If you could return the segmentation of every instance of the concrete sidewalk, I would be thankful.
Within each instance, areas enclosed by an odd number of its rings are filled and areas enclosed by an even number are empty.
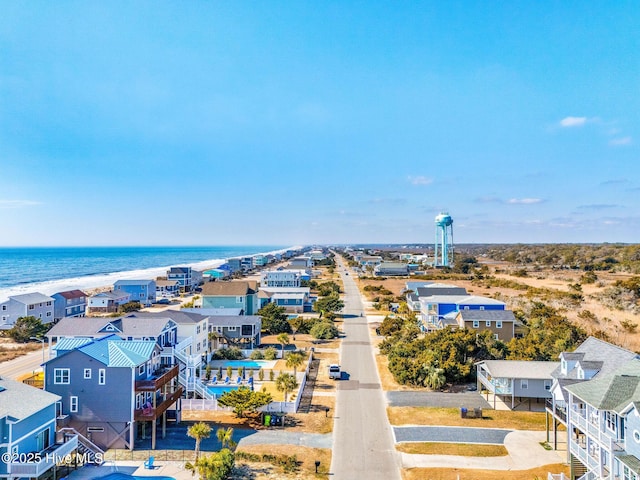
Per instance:
[[[538,443],[546,441],[546,433],[542,431],[513,431],[504,438],[504,445],[508,452],[508,456],[498,457],[479,457],[444,455],[425,455],[401,453],[401,457],[403,468],[418,468],[441,467],[494,470],[526,470],[546,465],[566,462],[566,456],[563,452],[546,450]]]

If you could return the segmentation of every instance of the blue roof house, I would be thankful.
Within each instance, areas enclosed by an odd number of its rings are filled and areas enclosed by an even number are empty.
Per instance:
[[[117,293],[122,292],[127,293],[131,296],[131,301],[139,301],[144,306],[151,306],[156,300],[156,284],[154,280],[118,280],[114,285],[114,292]]]
[[[0,459],[0,478],[38,478],[56,466],[53,458],[61,458],[74,452],[78,445],[78,437],[74,435],[62,436],[60,442],[56,443],[56,405],[60,400],[60,396],[5,378],[0,378]],[[6,461],[6,454],[11,455],[10,461]]]
[[[505,310],[506,303],[491,298],[468,295],[431,295],[433,296],[419,297],[421,328],[426,331],[436,330],[441,328],[439,321],[449,314],[453,316],[462,310]]]
[[[177,403],[184,390],[178,383],[179,365],[162,365],[160,357],[160,348],[155,340],[124,340],[115,335],[101,338],[82,342],[74,350],[70,344],[55,357],[45,363],[45,390],[61,397],[61,413],[68,416],[69,425],[103,450],[111,448],[133,448],[139,424],[142,432],[150,426],[152,449],[155,449],[156,432],[160,419],[164,438],[167,412],[169,408],[175,409],[179,419],[179,407]]]

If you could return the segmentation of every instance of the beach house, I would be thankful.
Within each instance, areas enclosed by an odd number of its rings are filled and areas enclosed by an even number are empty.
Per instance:
[[[246,350],[252,349],[258,346],[261,341],[261,317],[253,315],[231,316],[218,316],[209,316],[209,332],[215,334],[210,336],[210,350],[214,351],[219,348],[225,348],[231,346]]]
[[[55,467],[56,460],[76,452],[78,445],[78,435],[56,435],[56,423],[57,417],[56,404],[62,400],[60,396],[0,376],[0,459],[0,478],[8,479],[31,478],[42,478]]]
[[[428,282],[406,282],[405,286],[407,305],[411,311],[418,312],[420,311],[420,297],[425,297],[437,295],[467,295],[467,292],[465,288],[449,284]]]
[[[558,366],[560,362],[502,360],[485,360],[476,363],[478,391],[486,393],[487,402],[492,398],[494,410],[498,403],[513,410],[517,409],[536,410],[542,411],[545,407],[545,400],[551,398],[550,390],[553,380],[551,374]]]
[[[145,436],[150,429],[152,449],[155,448],[157,430],[160,426],[164,439],[168,412],[171,408],[174,417],[179,419],[180,399],[184,390],[178,383],[179,369],[177,365],[163,365],[160,360],[160,348],[154,340],[123,340],[115,335],[89,340],[85,344],[47,361],[44,365],[45,390],[61,398],[61,413],[68,416],[68,424],[103,450],[111,448],[124,448],[133,449],[136,436]]]
[[[453,324],[459,328],[466,328],[481,332],[485,330],[490,330],[496,340],[507,342],[517,336],[517,326],[520,326],[515,317],[513,311],[507,310],[459,310],[456,314]],[[448,320],[446,315],[442,322],[443,326]]]
[[[162,280],[156,279],[156,298],[173,298],[179,295],[181,286],[177,280]]]
[[[254,315],[258,309],[258,300],[257,295],[258,291],[257,282],[253,281],[233,281],[229,282],[210,282],[203,285],[202,294],[202,308],[241,308],[244,315]]]
[[[278,270],[269,270],[261,272],[260,281],[260,288],[271,287],[300,287],[302,279],[302,271],[297,269],[280,269]]]
[[[382,262],[374,267],[374,276],[404,276],[409,275],[409,268],[408,264],[400,262]]]
[[[562,425],[565,430],[567,426],[567,408],[569,400],[566,386],[587,381],[610,373],[619,367],[631,361],[640,357],[634,352],[593,337],[589,337],[572,352],[563,352],[559,355],[560,365],[552,373],[553,381],[551,391],[552,396],[546,403],[547,423],[547,437],[552,433],[552,443],[555,449],[558,443],[558,435],[566,436],[566,432],[558,432],[558,428]]]
[[[568,447],[569,461],[572,467],[573,478],[614,480],[621,479],[627,480],[640,478],[640,359],[633,359],[610,372],[589,380],[565,386],[568,396],[567,421]]]
[[[55,293],[52,297],[54,300],[54,321],[57,321],[65,317],[81,317],[85,315],[87,307],[87,295],[82,291],[77,289],[68,291]]]
[[[113,289],[114,293],[126,293],[130,295],[130,301],[138,301],[142,305],[146,307],[151,306],[156,300],[156,285],[155,280],[119,280],[114,283]]]
[[[117,312],[120,306],[130,301],[132,297],[127,292],[121,291],[116,292],[103,292],[90,296],[88,300],[87,313],[113,313]]]
[[[194,285],[193,280],[193,273],[191,267],[171,267],[167,272],[167,281],[176,281],[179,283],[181,292],[190,292]]]
[[[259,309],[269,303],[274,303],[279,306],[284,308],[287,313],[295,313],[312,312],[313,300],[310,296],[310,287],[264,287],[260,286],[258,294]]]
[[[12,328],[19,317],[32,316],[41,320],[45,324],[54,322],[54,298],[40,293],[37,292],[12,296],[0,304],[0,330],[7,330]]]
[[[497,300],[485,297],[466,295],[433,295],[429,296],[419,296],[421,328],[425,331],[437,330],[451,324],[451,322],[455,322],[455,318],[458,312],[464,310],[505,310],[506,303]],[[443,321],[448,314],[449,322]]]

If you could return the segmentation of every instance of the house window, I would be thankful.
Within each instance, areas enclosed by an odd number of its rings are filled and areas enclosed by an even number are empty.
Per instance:
[[[499,338],[498,334],[494,334],[493,336],[495,340],[499,340]]]
[[[57,368],[55,369],[54,370],[54,384],[69,384],[70,382],[70,369],[68,368]]]
[[[605,412],[605,423],[606,427],[609,431],[614,432],[616,431],[616,416],[614,413],[610,412],[606,411],[608,412]]]
[[[145,372],[145,364],[141,364],[138,368],[138,373],[139,375],[143,375]]]
[[[200,334],[201,330],[201,328],[199,324],[196,329],[196,333],[199,334]]]
[[[201,344],[199,341],[196,346],[196,351],[199,352],[201,348]]]
[[[84,371],[84,379],[91,379],[92,375],[92,372],[90,368],[85,368]]]
[[[32,305],[29,305],[28,309],[30,310],[34,310],[35,308],[35,304],[30,304]]]
[[[46,301],[46,306],[51,306],[52,304],[51,300],[50,302],[49,300],[47,303]]]
[[[106,370],[104,369],[99,369],[99,375],[98,384],[101,385],[105,385],[106,381]]]
[[[236,302],[239,303],[243,303],[243,298],[242,296],[238,296],[237,298],[236,296]]]
[[[77,413],[78,411],[78,397],[76,396],[70,396],[70,412],[73,413]]]
[[[546,391],[550,391],[551,390],[552,382],[551,380],[544,380],[544,388]]]
[[[489,320],[485,321],[486,328],[487,327],[491,327],[491,322],[492,321]]]
[[[7,305],[2,305],[2,310],[5,311],[7,310]]]
[[[140,299],[144,298],[144,293],[140,293],[139,296],[139,298],[142,298]]]
[[[528,379],[521,379],[521,389],[528,389]]]
[[[463,308],[464,310],[468,310],[471,308],[468,306],[464,306]]]
[[[502,321],[496,321],[496,328],[502,328]]]
[[[50,312],[46,312],[46,316],[49,317],[53,314]]]
[[[473,328],[479,328],[479,322],[478,320],[474,320],[473,323]]]
[[[485,307],[484,306],[480,306],[479,309],[480,310],[485,310]]]
[[[237,329],[237,327],[235,326],[231,326],[226,329],[231,332],[231,331],[235,332]]]

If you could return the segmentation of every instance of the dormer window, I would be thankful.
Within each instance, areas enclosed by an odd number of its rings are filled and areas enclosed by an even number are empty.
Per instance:
[[[565,359],[561,359],[561,370],[563,374],[566,374],[567,372],[567,363]]]
[[[577,374],[578,379],[585,379],[585,373],[583,369],[579,366],[578,365]]]

